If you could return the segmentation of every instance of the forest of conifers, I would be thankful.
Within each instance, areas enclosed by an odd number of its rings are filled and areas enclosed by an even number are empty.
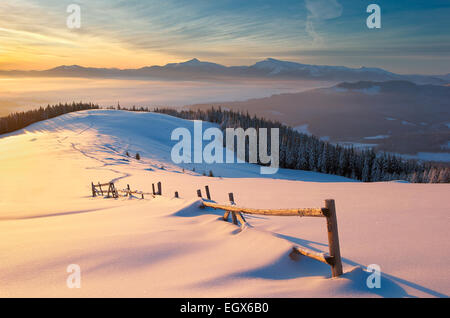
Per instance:
[[[111,109],[119,109],[131,111],[153,111],[189,120],[201,120],[218,124],[222,130],[229,128],[279,128],[280,144],[280,168],[295,169],[327,173],[351,178],[367,182],[398,180],[403,180],[415,183],[450,183],[450,169],[448,164],[443,164],[404,159],[400,156],[383,152],[377,152],[372,149],[358,149],[340,146],[323,141],[316,137],[300,133],[289,127],[278,122],[252,116],[247,113],[231,111],[213,107],[207,111],[197,110],[178,110],[171,108],[157,108],[153,110],[143,107],[126,109],[118,107],[107,107]],[[13,113],[5,117],[0,118],[0,134],[9,133],[23,128],[36,122],[56,117],[68,113],[82,110],[99,109],[99,106],[91,103],[70,103],[44,107],[34,110]]]
[[[280,144],[280,168],[296,169],[326,173],[347,177],[367,182],[398,180],[403,180],[415,183],[450,183],[450,170],[448,165],[404,159],[400,156],[383,152],[379,153],[372,149],[357,149],[331,144],[316,137],[300,133],[289,127],[280,123],[252,116],[247,113],[225,110],[213,107],[207,111],[199,110],[178,110],[171,108],[158,108],[153,111],[190,120],[202,120],[218,124],[222,130],[229,128],[279,128]],[[133,110],[148,110],[134,108]]]

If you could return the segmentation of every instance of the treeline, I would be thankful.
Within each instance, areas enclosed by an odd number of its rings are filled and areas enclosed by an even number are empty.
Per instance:
[[[0,134],[9,133],[26,127],[31,124],[44,120],[52,118],[68,113],[82,110],[95,109],[99,109],[99,106],[91,103],[74,103],[68,104],[49,105],[46,107],[41,107],[38,109],[20,112],[16,112],[9,115],[5,117],[0,117]]]
[[[450,170],[448,165],[414,160],[407,160],[395,155],[387,153],[378,153],[371,149],[367,150],[359,150],[352,147],[344,147],[326,142],[315,137],[300,133],[278,122],[252,116],[247,113],[225,110],[213,107],[208,110],[178,110],[171,108],[157,108],[153,110],[146,107],[121,108],[112,106],[107,109],[121,109],[131,111],[152,111],[190,120],[201,120],[218,124],[222,130],[229,128],[279,128],[280,144],[280,168],[296,169],[319,172],[337,175],[368,182],[398,180],[403,180],[415,183],[450,183]],[[12,132],[23,128],[36,122],[56,117],[68,113],[82,110],[99,109],[99,106],[91,103],[73,103],[71,104],[60,104],[23,112],[16,112],[0,119],[0,134]],[[246,151],[248,154],[248,143]],[[270,142],[268,146],[270,152]]]
[[[300,133],[281,123],[251,116],[247,113],[217,109],[213,108],[205,111],[199,110],[177,110],[170,108],[158,108],[153,111],[190,120],[201,120],[216,123],[224,130],[228,128],[279,128],[280,142],[280,167],[285,168],[312,171],[337,175],[368,182],[398,180],[403,180],[415,183],[450,183],[450,170],[448,166],[426,162],[422,163],[415,160],[407,160],[395,155],[387,153],[377,153],[373,150],[359,150],[352,147],[344,147],[326,142],[315,137]],[[149,110],[141,108],[133,110]]]

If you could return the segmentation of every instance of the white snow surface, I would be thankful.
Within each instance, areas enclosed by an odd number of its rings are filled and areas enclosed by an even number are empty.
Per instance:
[[[448,152],[439,152],[441,153],[433,152],[418,152],[417,154],[413,155],[404,154],[400,154],[403,158],[410,159],[414,159],[427,161],[442,162],[450,162],[450,153]],[[443,150],[449,149],[448,144],[442,146]],[[446,146],[448,147],[443,147]]]
[[[385,139],[390,138],[390,135],[375,135],[377,136],[364,137],[364,139],[368,140],[372,140]]]
[[[275,176],[261,178],[258,167],[248,164],[196,165],[196,173],[170,163],[170,133],[174,127],[192,127],[192,122],[158,114],[99,110],[73,113],[35,124],[18,132],[0,137],[0,297],[234,297],[447,297],[450,293],[449,184],[413,184],[394,182],[364,184],[339,177],[309,172],[282,170]],[[330,267],[307,257],[294,262],[288,256],[293,244],[319,252],[328,252],[325,219],[311,218],[247,216],[250,226],[241,228],[220,219],[220,211],[200,209],[196,191],[209,184],[213,200],[226,204],[228,192],[234,192],[237,205],[259,208],[321,207],[325,199],[332,198],[336,200],[341,249],[345,274],[339,278],[330,278]],[[134,189],[150,192],[152,183],[163,182],[163,196],[156,197],[107,199],[91,197],[91,182],[107,182],[112,179],[121,190],[128,184]],[[364,270],[370,264],[378,264],[382,270],[381,289],[369,289],[366,284],[369,273]],[[70,289],[65,285],[69,274],[66,270],[71,263],[81,267],[81,288]],[[142,157],[140,161],[124,156],[126,149],[132,154],[138,151]],[[215,177],[202,176],[202,171],[214,171]],[[172,198],[175,190],[181,194],[179,199]]]
[[[304,125],[300,125],[293,128],[296,131],[300,133],[302,133],[308,135],[312,135],[310,131],[308,130],[309,124],[302,124]]]

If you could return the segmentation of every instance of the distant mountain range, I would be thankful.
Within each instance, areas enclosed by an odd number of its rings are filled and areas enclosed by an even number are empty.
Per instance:
[[[361,81],[353,83],[346,82],[327,88],[320,88],[292,94],[282,94],[240,102],[230,102],[216,103],[212,105],[235,110],[239,110],[267,118],[273,119],[291,126],[304,133],[310,133],[336,143],[351,143],[362,146],[376,146],[380,149],[395,152],[413,154],[419,152],[449,152],[450,132],[450,86],[426,85],[419,85],[406,81],[387,81],[383,82]],[[209,104],[188,106],[192,109],[206,109],[212,107],[210,102]]]
[[[150,66],[137,69],[89,68],[76,65],[58,67],[43,71],[0,71],[0,76],[108,78],[129,79],[194,80],[209,80],[226,81],[236,79],[266,79],[271,81],[282,80],[309,80],[325,83],[318,88],[296,93],[284,94],[238,102],[229,101],[190,106],[192,108],[208,108],[214,105],[245,111],[285,123],[301,131],[313,134],[336,143],[370,144],[384,150],[403,153],[430,152],[450,152],[450,75],[405,75],[397,74],[378,68],[351,68],[340,66],[330,66],[310,65],[278,60],[269,58],[249,66],[233,66],[229,67],[196,59],[181,63],[173,63],[162,66]]]
[[[186,79],[194,80],[218,78],[250,78],[319,80],[340,82],[345,81],[379,81],[402,80],[410,81],[419,84],[445,85],[450,83],[450,74],[433,76],[427,75],[405,75],[397,74],[378,68],[352,68],[341,66],[333,66],[313,65],[284,61],[269,58],[249,66],[224,66],[216,63],[204,62],[194,59],[181,63],[171,63],[164,66],[151,66],[135,69],[99,68],[84,67],[76,65],[68,66],[62,66],[42,71],[0,71],[0,76],[59,77],[112,78],[149,78],[175,80]]]

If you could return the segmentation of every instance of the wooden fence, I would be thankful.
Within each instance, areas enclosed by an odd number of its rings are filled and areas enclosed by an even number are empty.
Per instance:
[[[118,198],[120,194],[124,194],[124,196],[130,196],[135,194],[140,195],[143,200],[145,195],[149,195],[153,197],[158,195],[162,196],[162,183],[158,182],[155,188],[155,184],[152,184],[152,193],[147,193],[142,191],[136,190],[132,191],[129,184],[127,184],[127,188],[121,190],[116,188],[114,182],[110,182],[101,184],[99,181],[96,185],[91,181],[91,189],[93,197],[100,196],[105,196],[108,198]],[[179,197],[177,192],[175,192],[175,197]]]
[[[337,277],[343,274],[342,261],[341,259],[335,203],[334,199],[325,200],[324,207],[320,208],[307,208],[285,209],[259,209],[240,207],[236,206],[233,193],[229,193],[229,197],[230,205],[223,205],[211,202],[209,187],[206,191],[208,199],[202,201],[203,207],[208,207],[225,211],[223,218],[227,222],[231,213],[232,221],[236,226],[239,222],[243,227],[247,222],[243,214],[273,216],[286,216],[309,217],[322,217],[326,218],[329,248],[329,254],[322,253],[318,253],[295,246],[290,254],[291,258],[297,258],[300,254],[317,260],[331,266],[332,277]],[[197,195],[201,198],[201,190],[197,190]]]
[[[131,185],[127,184],[127,188],[121,190],[116,188],[115,184],[112,182],[101,184],[99,181],[97,185],[92,182],[91,184],[92,194],[93,197],[100,196],[105,196],[108,198],[118,198],[122,193],[125,197],[127,196],[131,197],[133,195],[140,195],[143,200],[145,195],[149,195],[153,197],[157,195],[162,195],[162,191],[161,182],[158,182],[158,191],[156,191],[153,183],[153,193],[147,193],[142,191],[136,190],[131,190],[130,186]]]
[[[202,198],[202,193],[199,188],[196,195],[202,199],[202,207],[208,207],[225,211],[223,218],[227,222],[230,215],[234,224],[243,226],[248,223],[243,214],[255,215],[274,216],[320,217],[326,218],[327,229],[329,248],[329,254],[315,252],[294,246],[290,255],[291,258],[296,258],[301,255],[309,257],[331,266],[332,277],[337,277],[343,274],[342,262],[341,258],[335,202],[333,199],[325,200],[324,207],[318,208],[273,209],[260,209],[240,207],[235,204],[234,194],[229,192],[229,205],[218,204],[211,201],[211,195],[209,187],[205,186],[206,199]],[[152,183],[152,193],[146,193],[136,190],[133,192],[128,184],[126,189],[118,190],[113,182],[101,184],[100,182],[97,184],[91,183],[93,197],[100,196],[105,196],[108,198],[118,198],[121,193],[125,196],[131,196],[135,194],[141,195],[143,200],[145,195],[150,195],[154,197],[157,195],[162,195],[162,187],[161,182],[157,182],[157,188]],[[179,199],[179,194],[176,190],[174,197]]]

